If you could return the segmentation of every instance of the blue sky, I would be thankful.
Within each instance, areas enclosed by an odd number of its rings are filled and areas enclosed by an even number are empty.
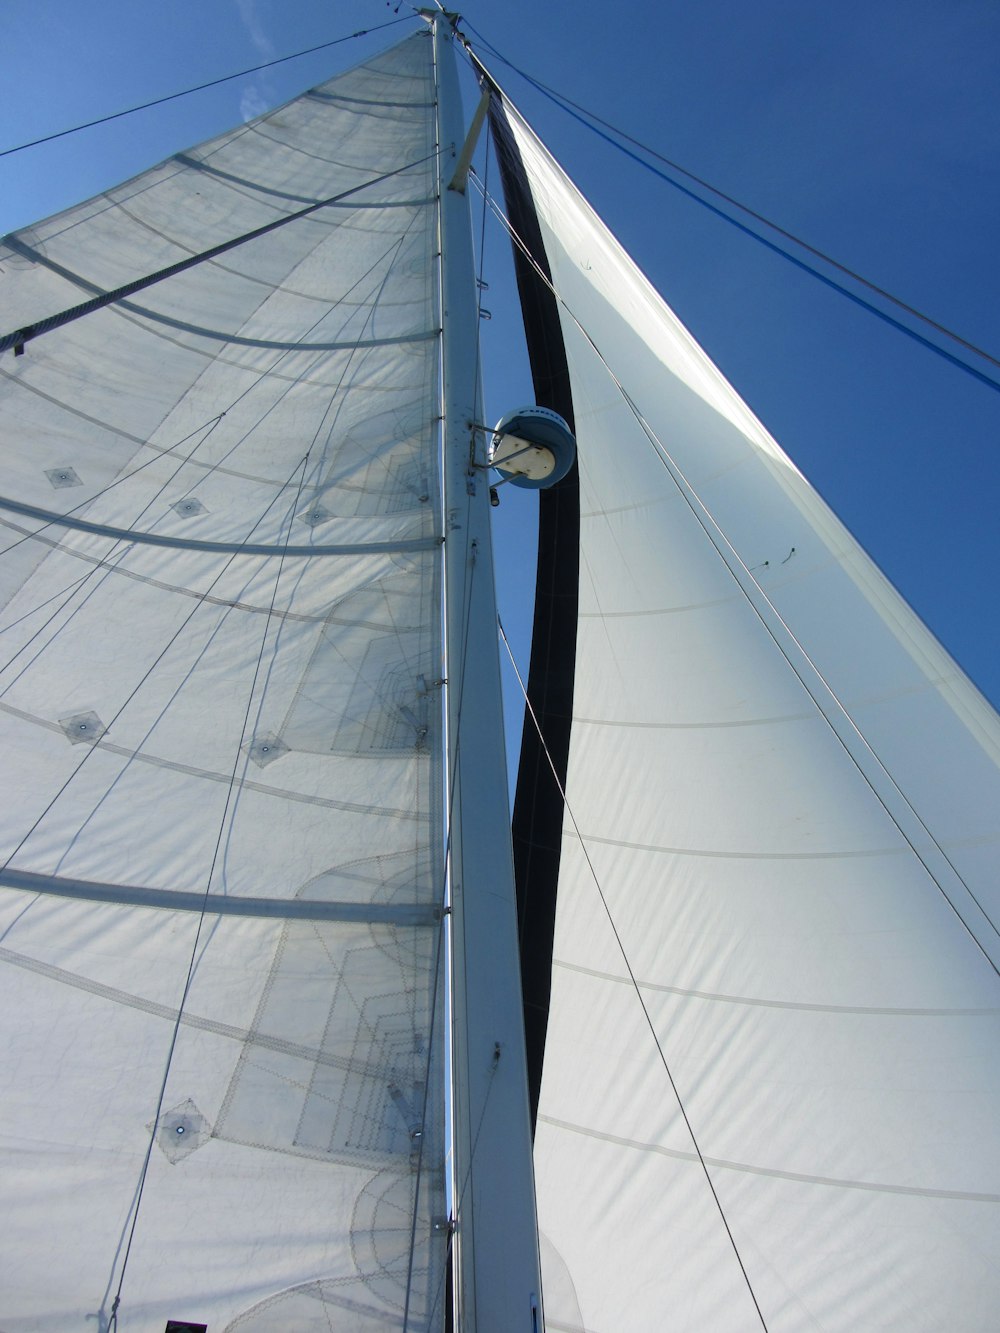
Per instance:
[[[469,2],[463,11],[473,27],[518,64],[1000,358],[1000,179],[999,8],[992,0],[847,0],[839,6],[804,5],[798,0],[671,0],[619,10],[590,3]],[[1000,703],[997,575],[1000,570],[1000,396],[766,251],[585,132],[496,61],[486,61],[605,219],[762,420],[987,696]],[[7,6],[0,68],[6,93],[0,149],[406,14],[378,0],[180,0],[162,9],[109,0],[95,9],[62,0],[39,0],[34,6]],[[83,198],[320,81],[417,26],[413,21],[41,147],[0,158],[0,232],[6,232]],[[506,241],[495,228],[487,234],[486,270],[494,319],[483,326],[489,415],[531,398],[523,360],[507,351]],[[531,499],[509,493],[499,513],[505,575],[502,590],[523,656],[531,570],[523,556]]]

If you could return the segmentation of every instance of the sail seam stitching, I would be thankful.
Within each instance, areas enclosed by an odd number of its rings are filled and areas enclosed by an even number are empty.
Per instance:
[[[653,1143],[645,1143],[582,1126],[541,1114],[539,1119],[555,1128],[619,1146],[652,1153],[677,1160],[694,1162],[702,1160],[720,1169],[783,1180],[793,1183],[810,1184],[878,1193],[931,1198],[939,1198],[978,1203],[1000,1203],[1000,1194],[974,1192],[860,1181],[847,1178],[837,1178],[794,1172],[712,1157],[702,1159],[695,1154]]]
[[[761,997],[739,996],[668,985],[640,979],[637,984],[645,990],[687,998],[728,1004],[808,1012],[847,1014],[862,1016],[936,1018],[994,1017],[1000,1014],[1000,1008],[913,1008],[842,1005],[770,999]],[[625,985],[633,984],[629,978],[568,961],[553,958],[553,966],[602,981]]]

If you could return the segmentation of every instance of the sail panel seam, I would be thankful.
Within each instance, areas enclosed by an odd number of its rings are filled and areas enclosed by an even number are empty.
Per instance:
[[[551,1127],[630,1149],[652,1153],[676,1160],[694,1163],[702,1161],[718,1169],[761,1176],[788,1182],[864,1191],[883,1194],[936,1198],[978,1203],[1000,1203],[1000,1194],[953,1190],[879,1182],[868,1182],[847,1178],[837,1178],[765,1167],[720,1158],[708,1157],[701,1158],[693,1153],[656,1144],[637,1141],[540,1114],[539,1119]]]
[[[146,320],[214,341],[246,347],[279,350],[286,352],[309,351],[354,351],[359,348],[386,347],[434,340],[438,333],[437,328],[365,340],[338,340],[311,342],[258,338],[192,323],[136,303],[112,292],[108,292],[15,237],[10,237],[7,244],[22,257],[46,269],[83,290],[95,293],[93,300],[62,313],[76,318],[111,305],[119,315],[126,310],[141,321]],[[147,287],[205,259],[210,252],[199,254],[192,252],[190,262],[183,261],[146,280],[116,290],[120,293]],[[254,285],[266,287],[272,293],[284,289],[251,275],[245,274],[213,262],[213,267]],[[40,334],[73,321],[57,314],[25,327]],[[342,300],[292,291],[302,299],[321,303],[329,310],[337,309]],[[164,239],[171,239],[133,217],[123,205],[118,207],[134,222]],[[0,339],[0,352],[12,345],[16,347],[16,333]],[[146,329],[148,333],[161,337],[155,329]],[[280,220],[286,222],[297,216],[293,214]],[[179,241],[170,242],[184,249]],[[8,375],[13,382],[21,383]]]
[[[677,856],[745,860],[830,860],[872,858],[905,855],[912,850],[907,842],[898,846],[866,849],[850,849],[795,851],[759,851],[685,848],[641,843],[567,829],[563,834],[564,839],[586,838],[588,844],[593,843]]]
[[[187,152],[179,152],[172,158],[188,169],[202,172],[233,188],[242,198],[247,198],[246,190],[252,191],[296,203],[305,204],[318,202],[315,196],[297,194],[275,188],[217,167],[204,160],[193,157]],[[426,206],[434,202],[433,196],[415,200],[385,201],[366,203],[348,202],[328,205],[332,209],[364,211]]]
[[[636,982],[643,990],[718,1003],[796,1011],[879,1017],[956,1018],[1000,1016],[1000,1008],[905,1008],[901,1007],[842,1005],[732,995],[680,987],[640,979]],[[628,986],[633,984],[631,978],[599,970],[568,961],[553,958],[553,966],[601,981]]]
[[[437,104],[435,101],[408,102],[396,101],[378,101],[325,92],[320,89],[312,89],[303,95],[310,100],[319,100],[326,103],[351,104],[344,109],[350,110],[353,105],[371,108],[376,107],[381,110],[386,108],[416,110],[423,110],[435,108]],[[369,114],[364,111],[357,114]]]
[[[307,1060],[313,1064],[371,1077],[383,1078],[392,1073],[391,1068],[373,1065],[358,1058],[339,1056],[328,1049],[319,1048],[227,1023],[185,1010],[181,1017],[183,1026],[217,1035],[239,1043]],[[164,1020],[177,1021],[177,1009],[132,992],[126,991],[4,947],[0,947],[0,962],[32,972],[54,982],[95,995],[114,1004],[134,1009]]]

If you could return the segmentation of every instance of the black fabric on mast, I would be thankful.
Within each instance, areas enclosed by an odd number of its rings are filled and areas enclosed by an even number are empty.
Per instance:
[[[573,704],[577,628],[580,516],[578,468],[575,463],[570,473],[555,486],[539,491],[539,535],[534,618],[527,693],[538,724],[525,714],[512,824],[529,1091],[532,1127],[536,1121],[549,1008],[554,927],[563,820],[562,788],[566,783]],[[569,373],[556,300],[551,288],[515,243],[513,252],[536,402],[557,412],[575,429]],[[551,277],[538,220],[520,154],[504,110],[500,91],[491,86],[490,123],[501,171],[509,223],[547,279]],[[557,784],[545,748],[559,777]]]

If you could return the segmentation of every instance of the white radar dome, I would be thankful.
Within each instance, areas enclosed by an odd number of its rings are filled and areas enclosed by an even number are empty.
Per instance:
[[[490,464],[499,471],[504,480],[521,487],[539,489],[553,485],[567,474],[573,465],[576,453],[575,439],[566,421],[553,410],[537,406],[526,406],[507,413],[496,425],[489,457]]]

